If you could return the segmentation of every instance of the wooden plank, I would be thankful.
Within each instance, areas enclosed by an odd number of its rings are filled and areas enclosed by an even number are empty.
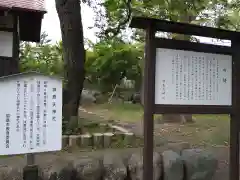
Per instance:
[[[152,18],[140,17],[133,17],[130,24],[130,27],[135,28],[143,29],[147,29],[147,27],[152,26],[158,31],[169,32],[182,34],[189,35],[193,35],[207,37],[222,39],[234,40],[235,38],[239,38],[240,36],[240,32],[238,32],[226,30],[215,28],[191,24],[175,22],[157,19]]]
[[[240,105],[240,97],[238,93],[240,89],[240,60],[239,62],[240,54],[239,50],[240,46],[240,42],[239,41],[240,39],[236,39],[236,41],[233,41],[232,44],[233,55],[232,56],[233,63],[232,80],[232,100],[233,112],[231,113],[230,128],[230,158],[229,156],[230,163],[229,167],[230,167],[229,175],[229,179],[232,180],[239,180],[239,131]]]
[[[181,40],[177,40],[160,38],[156,38],[155,43],[156,48],[165,48],[169,49],[186,50],[198,52],[211,53],[230,55],[232,55],[232,48],[227,46],[214,45],[210,44],[206,44],[202,43],[192,42]]]
[[[202,105],[164,105],[156,104],[154,109],[154,113],[157,114],[229,114],[233,111],[231,106],[220,106]]]
[[[154,45],[155,35],[155,28],[154,30],[152,26],[147,27],[146,38],[146,48],[145,46],[146,54],[145,58],[144,75],[144,139],[143,160],[143,179],[145,180],[150,179],[148,180],[153,180],[153,137],[154,125],[153,120],[154,122],[153,112],[154,108],[155,90],[155,69],[156,53],[156,49]]]
[[[232,55],[233,51],[231,47],[215,45],[198,43],[190,42],[182,40],[174,40],[170,39],[156,38],[154,42],[155,42],[155,48],[163,48],[172,49],[183,50],[199,52],[212,53],[221,54]],[[230,106],[226,106],[204,105],[171,105],[159,104],[155,104],[154,109],[154,113],[158,114],[171,113],[169,114],[176,113],[180,113],[189,114],[193,113],[200,114],[228,114],[232,112],[232,107]]]

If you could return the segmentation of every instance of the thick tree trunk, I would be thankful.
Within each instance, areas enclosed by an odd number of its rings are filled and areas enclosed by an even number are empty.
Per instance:
[[[78,116],[78,111],[84,79],[85,74],[84,69],[85,56],[84,43],[82,22],[81,15],[81,5],[79,0],[56,0],[56,8],[60,22],[60,24],[62,35],[63,51],[65,68],[64,69],[66,84],[65,89],[63,95],[64,102],[63,109],[63,116],[66,122],[73,116]]]

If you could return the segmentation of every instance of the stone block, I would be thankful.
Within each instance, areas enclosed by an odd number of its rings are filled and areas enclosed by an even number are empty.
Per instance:
[[[70,135],[69,138],[69,147],[75,148],[78,147],[79,142],[80,140],[80,136],[78,135]]]
[[[94,133],[93,136],[93,146],[97,148],[102,148],[103,146],[103,138],[104,138],[102,133]]]
[[[169,151],[165,151],[162,153],[163,169],[163,174],[164,180],[183,180],[184,174],[184,169],[183,162],[180,156],[180,155],[175,152],[171,150],[167,150]]]
[[[65,148],[69,146],[69,136],[67,135],[63,135],[62,138],[62,148]]]
[[[105,133],[103,134],[104,138],[103,137],[104,141],[104,148],[109,148],[111,145],[114,134],[112,133]]]
[[[90,134],[82,134],[84,135],[80,135],[80,147],[82,148],[86,148],[94,146],[93,145],[92,135]]]
[[[213,156],[210,152],[199,149],[186,149],[184,150],[183,150],[181,155],[182,157],[182,159],[186,168],[186,180],[212,180],[214,176],[217,169],[218,163],[217,159]]]

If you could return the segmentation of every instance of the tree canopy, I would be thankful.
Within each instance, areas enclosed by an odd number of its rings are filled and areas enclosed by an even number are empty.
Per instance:
[[[142,66],[144,54],[144,31],[127,28],[132,15],[151,17],[180,22],[190,23],[234,30],[240,30],[240,18],[239,20],[240,5],[238,0],[164,0],[102,0],[100,1],[86,0],[81,1],[88,4],[93,9],[96,14],[95,19],[95,26],[100,30],[95,34],[98,38],[97,43],[93,43],[89,40],[83,39],[83,34],[81,18],[81,3],[71,0],[56,0],[56,5],[59,16],[62,31],[63,41],[55,44],[50,43],[46,33],[43,33],[39,44],[32,44],[24,42],[21,43],[21,51],[20,55],[21,63],[21,70],[24,71],[34,70],[50,74],[57,74],[65,77],[68,86],[72,91],[74,95],[70,98],[75,107],[71,113],[77,115],[77,108],[84,78],[85,77],[91,82],[103,87],[104,91],[110,91],[116,84],[120,84],[122,78],[125,77],[136,82],[136,90],[140,88],[142,73]],[[195,37],[169,33],[165,35],[169,38],[189,40],[197,40]],[[84,51],[83,43],[87,43],[90,48]],[[79,4],[80,8],[76,8]]]
[[[129,31],[127,27],[131,16],[136,15],[160,18],[168,20],[198,24],[225,28],[235,30],[239,30],[240,26],[239,14],[240,10],[239,1],[233,0],[230,3],[225,0],[174,0],[153,0],[149,1],[129,0],[103,0],[99,3],[89,0],[82,1],[88,4],[97,13],[95,25],[100,29],[99,37],[99,41],[95,44],[88,40],[84,41],[91,47],[86,50],[86,57],[85,66],[87,79],[94,83],[99,83],[105,86],[109,89],[116,84],[120,83],[122,76],[135,81],[140,85],[141,79],[141,74],[142,62],[144,51],[144,32],[140,30],[132,30],[132,35],[127,42],[124,38],[127,28],[129,37]],[[34,70],[51,74],[55,74],[64,75],[63,47],[61,41],[55,44],[51,44],[45,31],[41,37],[41,42],[35,45],[26,42],[21,43],[21,51],[20,55],[22,71]],[[182,37],[181,35],[167,34],[171,38],[183,38],[191,41],[192,37]]]

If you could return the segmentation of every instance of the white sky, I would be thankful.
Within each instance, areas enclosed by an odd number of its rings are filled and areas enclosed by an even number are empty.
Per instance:
[[[55,0],[45,0],[45,1],[47,12],[44,16],[44,18],[42,24],[42,31],[46,31],[49,36],[49,39],[51,39],[53,43],[57,41],[61,40],[61,34],[58,16],[55,7]],[[94,25],[94,14],[93,10],[86,5],[83,4],[82,7],[82,18],[84,33],[84,37],[94,42],[96,41],[96,37],[95,34],[94,29],[88,29],[88,27],[93,27]],[[216,40],[213,40],[209,38],[205,38],[201,37],[202,38],[199,38],[201,42],[225,45],[230,45],[230,43],[228,42],[216,42]]]
[[[49,35],[49,39],[51,39],[53,43],[57,41],[61,40],[61,34],[58,16],[55,7],[55,0],[45,0],[45,1],[47,12],[44,16],[44,18],[42,24],[42,31],[47,31],[45,32]],[[94,41],[96,40],[96,38],[94,34],[94,30],[92,29],[88,29],[88,27],[92,27],[94,24],[94,13],[92,10],[92,9],[85,5],[83,5],[82,8],[82,17],[84,32],[84,37]]]

